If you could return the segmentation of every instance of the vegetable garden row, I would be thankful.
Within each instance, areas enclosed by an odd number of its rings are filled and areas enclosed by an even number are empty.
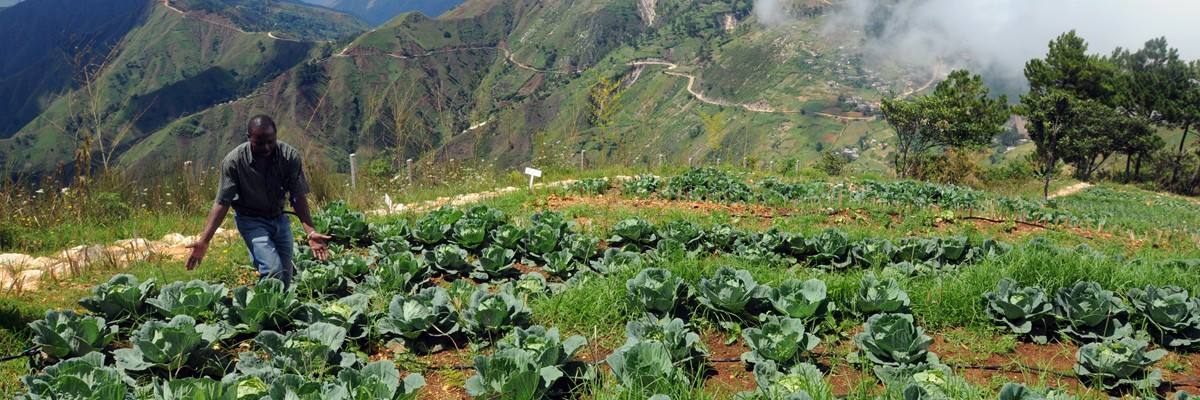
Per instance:
[[[290,290],[274,278],[235,288],[197,280],[164,284],[119,274],[79,303],[90,312],[48,311],[45,319],[31,323],[44,358],[25,379],[29,398],[237,398],[365,399],[415,398],[425,379],[414,373],[403,378],[393,361],[368,362],[369,356],[397,344],[422,355],[454,348],[495,348],[476,357],[465,390],[472,396],[487,398],[574,397],[594,392],[603,370],[575,357],[588,341],[580,335],[563,337],[556,328],[536,325],[527,299],[570,290],[607,274],[638,271],[626,284],[625,304],[646,315],[626,324],[626,343],[604,358],[618,391],[646,398],[684,382],[697,382],[711,362],[692,321],[703,319],[740,335],[750,350],[739,358],[754,374],[758,389],[741,395],[746,398],[832,398],[832,392],[820,369],[811,363],[823,320],[831,317],[864,321],[851,360],[870,367],[883,383],[908,398],[954,398],[960,379],[928,349],[932,342],[910,313],[908,296],[895,277],[916,274],[945,274],[1009,252],[1053,245],[1036,240],[1019,248],[989,240],[972,244],[964,237],[851,240],[846,233],[831,228],[808,237],[774,228],[757,233],[722,224],[706,228],[682,219],[657,226],[637,217],[616,222],[603,238],[579,231],[571,219],[552,210],[532,214],[527,223],[515,224],[499,210],[480,205],[465,210],[447,207],[420,216],[412,223],[402,219],[368,223],[363,215],[334,202],[313,217],[319,229],[340,239],[331,260],[322,263],[302,248],[297,257],[297,274]],[[1034,341],[1052,340],[1052,331],[1088,343],[1079,350],[1076,372],[1083,379],[1108,387],[1157,387],[1162,377],[1150,367],[1165,351],[1148,349],[1147,336],[1160,346],[1191,350],[1200,340],[1200,301],[1178,287],[1152,287],[1129,293],[1130,308],[1119,296],[1087,281],[1057,292],[1052,302],[1043,290],[1004,281],[980,303],[998,322]],[[841,304],[828,298],[825,281],[788,279],[774,287],[757,283],[749,272],[726,267],[690,286],[661,265],[720,254],[782,268],[798,264],[829,270],[872,268],[885,275],[864,274],[853,300]],[[1016,384],[1004,386],[1001,399],[1040,399],[1040,393]],[[1085,257],[1107,257],[1085,246],[1058,250]],[[537,267],[522,275],[517,263]]]
[[[677,176],[664,179],[653,175],[641,175],[620,183],[620,192],[624,195],[641,197],[656,196],[666,199],[743,203],[792,204],[802,202],[831,202],[867,204],[881,204],[917,209],[935,207],[950,210],[983,211],[989,210],[1011,215],[1016,219],[1046,223],[1065,224],[1101,223],[1112,216],[1101,213],[1079,214],[1057,208],[1044,202],[1014,197],[992,196],[984,192],[965,187],[916,181],[895,181],[889,182],[871,181],[831,183],[822,181],[796,182],[783,182],[771,177],[752,183],[712,167],[688,170]],[[568,192],[594,195],[603,193],[613,188],[613,183],[606,178],[584,178],[568,186]]]

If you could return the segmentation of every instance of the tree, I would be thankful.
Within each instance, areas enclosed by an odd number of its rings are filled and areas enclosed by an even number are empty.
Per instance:
[[[1113,53],[1112,59],[1118,69],[1116,104],[1134,116],[1155,125],[1184,127],[1185,133],[1180,144],[1178,158],[1182,162],[1182,149],[1187,130],[1200,118],[1195,101],[1197,80],[1193,68],[1179,58],[1177,50],[1168,46],[1166,39],[1162,37],[1148,40],[1141,49],[1134,52],[1119,47]],[[1182,165],[1178,161],[1171,171],[1173,181]]]
[[[939,83],[932,94],[918,97],[912,100],[898,99],[884,99],[881,107],[885,118],[895,131],[898,138],[897,170],[901,177],[910,177],[920,156],[937,147],[952,148],[956,147],[979,148],[987,145],[993,138],[1004,130],[1003,125],[1010,115],[1006,96],[1002,95],[997,98],[990,98],[980,75],[972,75],[966,70],[956,70],[944,81]]]
[[[1077,161],[1088,151],[1081,148],[1094,145],[1095,141],[1088,138],[1085,134],[1095,131],[1087,124],[1102,119],[1108,108],[1094,100],[1079,99],[1065,91],[1052,90],[1045,94],[1031,93],[1022,97],[1021,111],[1027,118],[1026,127],[1039,155],[1043,162],[1044,196],[1048,198],[1049,181],[1059,160],[1067,158]]]
[[[1105,104],[1111,104],[1115,92],[1113,88],[1114,65],[1097,56],[1087,54],[1088,44],[1072,30],[1061,35],[1049,43],[1049,50],[1045,59],[1033,59],[1026,63],[1024,71],[1030,87],[1029,93],[1037,95],[1045,95],[1051,90],[1058,90],[1069,94],[1077,98],[1097,100]]]
[[[608,129],[615,120],[621,109],[621,103],[622,87],[624,82],[624,78],[612,80],[605,76],[599,76],[596,83],[588,90],[587,103],[590,112],[589,120],[593,126],[600,128],[602,140],[611,146],[605,153],[606,157],[618,145],[620,141],[616,134]]]

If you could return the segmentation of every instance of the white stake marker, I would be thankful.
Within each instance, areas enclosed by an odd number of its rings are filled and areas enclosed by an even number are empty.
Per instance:
[[[530,175],[530,180],[529,187],[531,190],[535,177],[539,177],[542,175],[542,171],[533,168],[527,167],[524,172],[525,174]]]

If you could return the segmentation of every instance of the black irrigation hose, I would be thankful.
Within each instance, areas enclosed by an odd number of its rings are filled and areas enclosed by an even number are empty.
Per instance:
[[[1072,373],[1063,373],[1036,367],[1020,366],[1021,370],[1010,369],[1008,365],[989,365],[981,366],[965,365],[951,364],[947,363],[946,365],[951,368],[972,369],[976,369],[1015,373],[1020,373],[1024,370],[1034,371],[1040,373],[1051,374],[1060,377],[1076,377],[1076,375]]]
[[[40,350],[37,346],[29,348],[22,352],[16,355],[0,358],[0,362],[5,362],[21,358],[32,357],[38,354]]]

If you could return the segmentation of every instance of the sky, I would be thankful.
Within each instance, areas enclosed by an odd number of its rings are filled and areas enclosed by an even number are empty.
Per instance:
[[[883,25],[884,34],[865,45],[876,62],[891,60],[917,66],[932,67],[942,60],[950,67],[987,71],[996,78],[1024,80],[1022,72],[1025,61],[1046,56],[1049,42],[1061,34],[1072,29],[1089,43],[1089,53],[1109,55],[1117,46],[1137,50],[1149,39],[1165,36],[1169,46],[1176,48],[1183,60],[1200,60],[1200,0],[845,0],[826,11],[826,33],[842,29],[864,29],[873,13],[885,3],[896,3]],[[763,16],[784,15],[779,9],[786,0],[756,0],[755,11],[761,20],[771,23],[780,21]]]

